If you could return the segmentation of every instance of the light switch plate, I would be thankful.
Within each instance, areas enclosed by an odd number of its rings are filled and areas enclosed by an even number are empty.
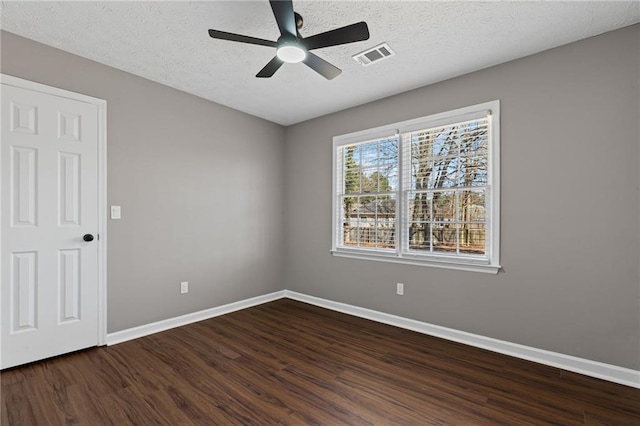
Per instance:
[[[121,206],[111,206],[111,219],[121,219]]]

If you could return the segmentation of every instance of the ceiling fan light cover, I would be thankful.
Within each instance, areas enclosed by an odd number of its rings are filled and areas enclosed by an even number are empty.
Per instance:
[[[278,58],[285,62],[290,63],[296,63],[300,62],[304,60],[306,56],[306,51],[302,48],[296,44],[284,44],[279,46],[276,53]]]

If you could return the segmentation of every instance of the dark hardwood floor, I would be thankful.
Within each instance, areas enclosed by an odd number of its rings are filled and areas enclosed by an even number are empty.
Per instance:
[[[485,424],[640,425],[640,389],[635,389],[353,317],[286,299],[281,300],[110,347],[96,348],[1,372],[1,425],[185,425],[274,424],[377,425]]]

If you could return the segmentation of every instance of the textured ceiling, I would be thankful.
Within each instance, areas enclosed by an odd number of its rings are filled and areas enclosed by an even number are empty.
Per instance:
[[[304,17],[303,37],[364,20],[368,23],[371,35],[368,41],[316,50],[317,54],[342,69],[344,73],[329,82],[302,64],[285,64],[270,80],[253,77],[275,55],[275,49],[212,39],[206,34],[209,28],[276,40],[279,34],[268,1],[257,1],[158,2],[0,2],[0,27],[5,30],[281,124],[288,125],[501,63],[605,32],[640,22],[640,1],[498,2],[450,1],[446,2],[414,1],[294,1],[294,9]],[[396,56],[363,68],[350,56],[385,41],[396,51]]]

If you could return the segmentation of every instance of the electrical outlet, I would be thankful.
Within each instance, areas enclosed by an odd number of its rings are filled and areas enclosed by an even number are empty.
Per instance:
[[[396,288],[397,295],[404,295],[404,284],[402,283],[397,283],[397,290]]]
[[[185,281],[180,283],[180,293],[183,294],[188,293],[189,289],[188,288],[188,282]]]

